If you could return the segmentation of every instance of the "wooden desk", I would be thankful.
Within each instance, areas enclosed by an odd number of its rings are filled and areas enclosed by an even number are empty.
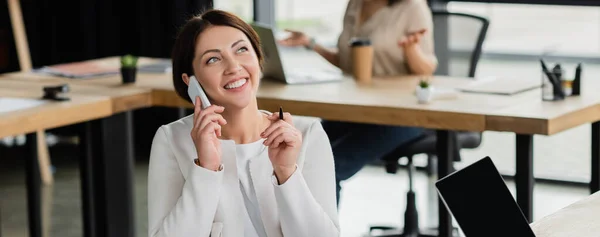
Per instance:
[[[38,81],[32,82],[20,80],[0,80],[0,88],[11,89],[28,89],[33,93],[40,97],[43,95],[43,88],[46,86],[55,86],[68,83],[70,90],[69,94],[76,95],[94,95],[108,97],[111,103],[111,113],[115,114],[118,113],[152,106],[151,90],[149,89],[140,88],[130,85],[120,85],[112,87],[102,87],[75,83],[67,81],[56,81],[52,80],[46,81]]]
[[[35,97],[42,97],[43,86],[54,86],[67,82],[70,88],[67,98],[72,96],[74,100],[85,95],[102,96],[107,107],[103,110],[85,104],[67,112],[44,106],[46,114],[37,113],[36,118],[42,121],[61,123],[55,126],[47,126],[34,120],[33,124],[50,128],[82,122],[87,122],[81,125],[80,137],[82,137],[81,145],[83,149],[80,165],[83,199],[85,237],[100,233],[106,233],[108,237],[116,235],[122,231],[133,233],[135,225],[133,218],[134,213],[133,182],[134,157],[133,152],[132,110],[152,106],[151,91],[131,85],[119,85],[107,87],[75,83],[63,80],[47,80],[33,81],[13,80],[7,79],[0,81],[0,87],[16,95],[25,90]],[[99,113],[104,112],[103,116],[89,117],[90,111]],[[12,122],[23,124],[25,120],[16,118]],[[9,113],[8,116],[18,117],[21,113]],[[67,119],[63,116],[71,118],[84,117],[76,121]],[[22,132],[21,127],[12,133],[14,134]],[[93,201],[99,196],[103,202]],[[97,185],[100,180],[106,185]]]
[[[70,100],[66,101],[52,101],[38,106],[0,113],[0,138],[3,137],[21,134],[27,134],[27,147],[28,154],[25,158],[28,214],[29,222],[29,232],[31,236],[41,236],[43,222],[41,212],[41,180],[37,152],[37,131],[49,129],[69,125],[76,124],[109,116],[112,114],[112,106],[110,98],[105,96],[98,96],[79,94],[72,94],[68,93]],[[12,98],[39,99],[42,95],[41,90],[36,90],[30,87],[16,88],[0,86],[0,98]],[[80,163],[86,164],[85,160]],[[85,182],[81,184],[85,187]]]
[[[565,237],[569,236],[586,237],[596,237],[600,231],[600,191],[586,198],[570,205],[531,224],[533,231],[537,237]]]
[[[516,166],[517,200],[526,217],[532,220],[533,174],[533,135],[551,135],[587,123],[592,123],[592,177],[589,189],[594,192],[600,189],[600,123],[600,95],[592,89],[600,87],[587,84],[582,96],[569,98],[558,102],[542,102],[539,89],[510,96],[467,93],[458,93],[456,98],[436,101],[427,105],[417,104],[413,92],[417,82],[416,77],[379,78],[370,86],[357,85],[352,80],[336,83],[301,85],[288,85],[264,79],[258,93],[259,108],[274,111],[281,106],[294,114],[319,117],[331,120],[396,125],[415,126],[438,130],[438,177],[445,177],[450,171],[452,159],[453,131],[461,130],[474,131],[499,131],[514,132],[516,136]],[[170,74],[152,74],[138,73],[136,83],[131,86],[151,90],[152,106],[185,107],[192,108],[191,104],[178,97],[174,92]],[[466,78],[435,77],[432,84],[437,88],[452,88],[462,86],[473,81]],[[120,85],[120,75],[98,79],[74,80],[76,84],[96,85],[110,88]],[[8,74],[11,78],[32,81],[49,80],[60,81],[71,80],[56,77],[26,73]],[[447,236],[451,227],[450,217],[444,208],[440,208],[440,229],[443,236]],[[103,63],[110,62],[117,63],[117,57],[96,60]],[[584,83],[596,83],[591,80]]]
[[[109,116],[112,114],[112,105],[109,97],[101,96],[96,96],[69,94],[71,100],[67,101],[53,101],[41,106],[4,113],[0,113],[0,137],[15,136],[13,135],[33,133],[38,130],[42,130],[54,128],[87,121]],[[0,81],[0,98],[5,97],[36,99],[41,98],[42,93],[36,92],[39,90],[22,89],[10,88],[4,87]]]
[[[324,119],[394,125],[418,126],[435,129],[444,129],[478,131],[504,131],[527,134],[552,135],[579,125],[600,120],[600,94],[593,92],[593,85],[585,88],[581,97],[572,97],[560,102],[542,102],[539,90],[534,90],[510,96],[468,93],[459,93],[458,98],[438,101],[427,105],[418,104],[412,93],[417,84],[416,77],[406,77],[401,79],[391,78],[376,80],[373,85],[368,86],[358,85],[350,80],[339,83],[330,83],[307,85],[290,85],[263,79],[258,95],[261,108],[274,109],[282,105],[298,114],[320,117]],[[72,79],[29,72],[17,72],[0,75],[0,81],[4,79],[55,84],[62,83],[113,88],[127,87],[151,90],[152,106],[186,107],[191,108],[191,104],[177,97],[174,92],[170,73],[138,73],[136,83],[123,86],[119,75],[90,79]],[[458,88],[473,82],[466,78],[435,77],[433,85],[439,88]],[[104,65],[119,65],[118,56],[89,61]],[[139,65],[145,65],[158,61],[151,58],[140,58]],[[101,95],[107,90],[99,90]]]

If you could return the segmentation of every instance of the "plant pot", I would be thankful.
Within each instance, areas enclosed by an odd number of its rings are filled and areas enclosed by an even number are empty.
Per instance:
[[[431,87],[423,88],[419,86],[418,86],[416,91],[416,95],[419,103],[427,103],[431,101],[433,97],[434,92],[434,88],[430,86]]]
[[[122,84],[133,83],[136,81],[136,76],[137,68],[121,68],[122,81],[124,83]]]

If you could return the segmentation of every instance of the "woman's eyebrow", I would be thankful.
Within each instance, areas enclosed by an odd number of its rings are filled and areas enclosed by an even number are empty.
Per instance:
[[[201,54],[200,58],[201,57],[208,53],[213,52],[219,53],[222,52],[218,49],[210,49],[205,51]],[[242,42],[244,42],[244,40],[242,39],[239,40],[233,43],[231,47],[233,48],[234,47],[238,44]]]
[[[234,47],[238,44],[244,41],[245,40],[241,39],[233,43],[231,47],[233,48]]]
[[[208,53],[213,52],[220,53],[220,50],[218,49],[208,49],[210,50],[206,50],[203,54],[202,53],[200,57],[201,57]]]

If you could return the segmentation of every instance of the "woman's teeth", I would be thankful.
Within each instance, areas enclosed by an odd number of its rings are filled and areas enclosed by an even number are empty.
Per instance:
[[[242,79],[235,81],[226,85],[225,88],[226,89],[232,89],[240,87],[244,85],[247,81],[247,79]]]

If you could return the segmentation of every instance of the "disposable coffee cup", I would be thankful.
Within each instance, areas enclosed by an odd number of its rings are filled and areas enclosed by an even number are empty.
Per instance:
[[[352,59],[352,70],[353,76],[358,82],[363,83],[370,83],[372,80],[372,71],[373,53],[373,49],[371,43],[369,39],[359,38],[353,38],[350,42],[351,51]]]

